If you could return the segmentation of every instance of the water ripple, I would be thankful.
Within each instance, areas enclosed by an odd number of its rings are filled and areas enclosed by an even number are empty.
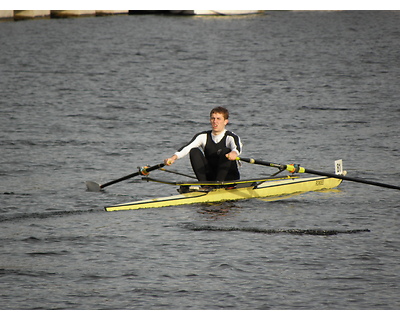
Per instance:
[[[328,236],[332,235],[343,234],[348,234],[366,232],[370,232],[370,229],[356,229],[344,230],[340,230],[308,229],[267,229],[252,227],[238,227],[220,226],[200,225],[196,225],[192,223],[182,223],[178,226],[194,231],[209,231],[232,232],[232,231],[241,232],[259,233],[268,234],[281,234],[308,235]]]

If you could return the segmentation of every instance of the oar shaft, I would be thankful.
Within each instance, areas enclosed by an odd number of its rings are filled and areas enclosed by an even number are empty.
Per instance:
[[[372,185],[388,188],[400,190],[400,186],[396,186],[378,182],[366,180],[365,179],[355,178],[324,172],[308,169],[302,167],[298,167],[297,172],[313,174],[322,176],[326,176],[339,179],[350,181],[367,184]],[[292,165],[283,165],[264,161],[260,160],[254,160],[256,159],[238,157],[237,160],[241,160],[253,164],[257,164],[284,169],[291,171],[295,167]]]
[[[362,183],[372,185],[383,187],[400,190],[400,187],[383,183],[367,180],[359,178],[355,178],[329,173],[317,171],[309,169],[305,169],[305,173],[307,173],[319,175],[323,175],[327,176],[344,180]]]
[[[286,168],[287,170],[287,165],[283,165],[270,162],[267,162],[262,160],[258,160],[250,158],[247,158],[237,157],[237,160],[239,160],[253,164],[257,164],[267,166],[273,167],[285,170]]]
[[[165,164],[164,163],[160,163],[160,164],[155,165],[148,168],[141,168],[136,172],[120,178],[106,183],[100,186],[101,189],[116,183],[126,180],[139,175],[142,175],[161,168],[164,167]]]

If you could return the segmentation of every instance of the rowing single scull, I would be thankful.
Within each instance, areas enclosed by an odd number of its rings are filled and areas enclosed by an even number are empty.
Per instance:
[[[152,208],[203,203],[208,203],[243,200],[245,199],[275,197],[280,196],[335,188],[340,184],[342,180],[336,178],[324,177],[320,177],[301,178],[297,176],[285,176],[287,177],[249,180],[242,180],[217,183],[218,182],[210,183],[203,182],[199,183],[181,182],[169,182],[147,178],[143,178],[144,180],[163,183],[171,184],[180,186],[180,194],[176,195],[124,203],[105,207],[106,211],[132,210],[137,209]]]
[[[304,168],[294,164],[284,165],[248,158],[237,158],[237,160],[241,160],[249,163],[272,167],[280,169],[278,173],[287,170],[293,174],[300,173],[309,173],[317,176],[306,178],[295,175],[279,177],[275,177],[275,174],[269,177],[249,180],[242,180],[218,182],[175,182],[152,179],[148,177],[150,172],[158,169],[173,173],[176,173],[163,169],[164,165],[163,163],[149,167],[141,167],[134,173],[101,185],[95,182],[89,181],[86,182],[88,191],[99,191],[108,186],[135,176],[140,175],[146,176],[142,179],[149,181],[179,186],[179,194],[170,196],[136,201],[114,205],[106,206],[105,211],[132,210],[146,208],[153,208],[200,203],[208,203],[228,201],[233,201],[256,198],[271,198],[308,192],[313,191],[320,191],[335,188],[344,180],[400,190],[400,186],[396,186],[384,183],[357,178],[348,177],[343,169],[342,160],[335,161],[335,173],[328,173]]]
[[[336,188],[341,182],[340,177],[344,175],[342,161],[338,159],[335,163],[335,173],[336,177],[320,176],[305,178],[296,176],[273,177],[245,180],[214,182],[175,182],[152,179],[147,176],[141,179],[149,181],[179,186],[178,190],[180,194],[171,196],[135,201],[105,207],[105,211],[133,210],[135,209],[152,208],[192,204],[201,203],[209,203],[241,200],[255,198],[267,198],[322,190]],[[291,167],[288,169],[293,171]]]

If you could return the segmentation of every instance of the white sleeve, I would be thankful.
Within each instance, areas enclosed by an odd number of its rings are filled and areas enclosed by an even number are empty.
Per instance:
[[[179,160],[180,159],[187,155],[190,151],[192,148],[201,147],[204,151],[204,148],[206,144],[207,139],[207,135],[206,133],[202,133],[197,135],[185,146],[175,153],[175,154]]]
[[[226,143],[228,148],[232,150],[230,151],[235,151],[239,155],[241,154],[242,146],[243,146],[239,137],[238,136],[238,140],[239,146],[237,146],[233,137],[228,135]]]

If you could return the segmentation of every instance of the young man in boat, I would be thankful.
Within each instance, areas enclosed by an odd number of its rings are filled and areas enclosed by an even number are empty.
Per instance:
[[[181,148],[171,157],[164,160],[165,165],[171,165],[177,160],[189,154],[192,167],[199,181],[221,181],[238,180],[240,177],[236,159],[242,150],[242,144],[239,136],[225,128],[229,121],[229,113],[227,109],[222,107],[216,107],[210,111],[210,122],[212,130],[200,132],[194,136],[190,142]]]

